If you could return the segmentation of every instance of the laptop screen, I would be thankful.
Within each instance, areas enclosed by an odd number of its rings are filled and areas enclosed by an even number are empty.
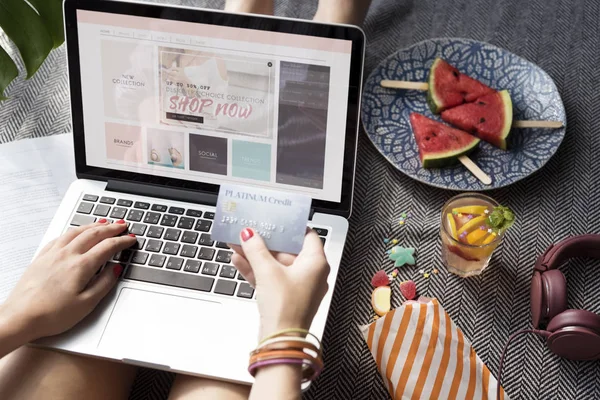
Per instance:
[[[219,185],[224,182],[257,186],[306,194],[316,199],[332,202],[341,202],[352,47],[351,40],[293,34],[84,10],[77,10],[77,21],[86,162],[88,166]]]

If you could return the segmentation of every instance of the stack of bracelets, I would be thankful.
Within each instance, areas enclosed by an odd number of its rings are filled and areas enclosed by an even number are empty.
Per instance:
[[[250,358],[248,370],[250,374],[254,377],[259,368],[271,365],[285,364],[302,366],[302,383],[312,381],[317,378],[324,367],[322,357],[321,344],[317,337],[306,330],[302,329],[286,329],[268,336],[261,341],[256,349],[250,353]],[[308,339],[310,337],[314,342]]]

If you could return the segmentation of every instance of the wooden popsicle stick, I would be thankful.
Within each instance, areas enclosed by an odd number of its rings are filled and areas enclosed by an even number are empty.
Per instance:
[[[406,81],[386,80],[382,80],[380,83],[381,86],[385,88],[402,89],[427,91],[429,87],[428,82],[416,82]]]
[[[490,176],[485,173],[467,156],[460,156],[459,161],[477,178],[485,185],[490,185],[492,182]]]
[[[565,127],[561,121],[548,121],[526,120],[517,120],[513,121],[512,128],[546,128],[555,129]]]

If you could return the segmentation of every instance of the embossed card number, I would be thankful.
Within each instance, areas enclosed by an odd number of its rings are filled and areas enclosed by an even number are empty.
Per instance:
[[[303,245],[312,199],[307,196],[298,194],[268,190],[260,188],[231,185],[221,185],[219,194],[215,218],[215,223],[211,234],[214,240],[236,244],[240,243],[240,231],[247,227],[251,228],[264,239],[267,246],[270,250],[295,254],[299,253]]]

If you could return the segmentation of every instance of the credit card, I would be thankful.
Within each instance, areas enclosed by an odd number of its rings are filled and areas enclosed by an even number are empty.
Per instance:
[[[213,228],[211,234],[213,240],[240,245],[240,232],[247,227],[251,228],[263,238],[269,250],[294,254],[298,254],[302,248],[306,231],[312,200],[309,196],[254,187],[228,184],[224,184],[220,186]]]

